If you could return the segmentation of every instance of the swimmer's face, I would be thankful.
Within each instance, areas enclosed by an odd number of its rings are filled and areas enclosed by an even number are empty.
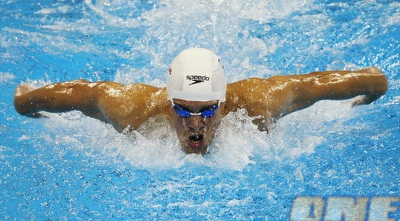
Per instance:
[[[209,101],[205,102],[193,101],[189,101],[178,99],[173,99],[173,103],[184,110],[194,113],[199,113],[203,111],[207,112],[214,109],[216,110],[211,117],[206,117],[199,115],[184,117],[180,116],[172,106],[172,104],[170,108],[172,118],[171,118],[176,130],[179,139],[183,149],[187,153],[191,153],[204,154],[207,152],[207,148],[210,144],[214,136],[214,134],[220,123],[222,118],[222,111],[224,103],[222,103],[215,109],[217,104],[218,106],[218,101]]]

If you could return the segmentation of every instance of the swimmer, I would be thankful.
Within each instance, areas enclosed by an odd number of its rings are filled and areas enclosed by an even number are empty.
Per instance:
[[[117,131],[134,130],[138,128],[150,118],[159,115],[166,116],[175,129],[183,150],[187,153],[205,154],[224,115],[244,108],[260,130],[266,130],[278,119],[295,111],[309,107],[320,100],[327,99],[335,100],[348,99],[361,95],[354,101],[353,105],[369,104],[386,93],[388,86],[387,78],[376,68],[372,67],[356,71],[333,71],[315,72],[303,75],[274,76],[267,79],[259,78],[251,78],[228,84],[220,59],[210,50],[199,48],[191,48],[183,51],[174,58],[168,71],[167,87],[160,88],[141,83],[128,85],[124,85],[113,82],[88,82],[84,80],[78,80],[44,86],[36,89],[26,84],[19,85],[16,89],[14,99],[14,105],[17,112],[28,117],[41,117],[40,111],[55,112],[65,112],[73,110],[78,110],[88,116],[111,124]]]

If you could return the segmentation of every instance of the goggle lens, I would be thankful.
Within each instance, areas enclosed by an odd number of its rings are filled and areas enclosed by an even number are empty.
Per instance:
[[[219,106],[218,104],[213,105],[210,109],[205,109],[198,113],[195,113],[191,112],[185,108],[177,104],[174,104],[173,102],[173,107],[175,111],[180,117],[185,118],[192,116],[198,116],[200,115],[204,117],[209,118],[213,116],[217,110]]]

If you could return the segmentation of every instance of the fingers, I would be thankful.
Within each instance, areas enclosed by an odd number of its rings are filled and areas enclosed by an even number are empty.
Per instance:
[[[29,92],[35,89],[32,85],[26,84],[22,84],[18,86],[15,91],[15,96],[20,96]]]

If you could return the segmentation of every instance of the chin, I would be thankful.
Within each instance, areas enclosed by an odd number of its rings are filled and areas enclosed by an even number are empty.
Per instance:
[[[183,148],[184,152],[187,154],[201,154],[203,155],[207,153],[207,147],[198,149],[194,149],[190,147],[187,147],[187,146]]]

